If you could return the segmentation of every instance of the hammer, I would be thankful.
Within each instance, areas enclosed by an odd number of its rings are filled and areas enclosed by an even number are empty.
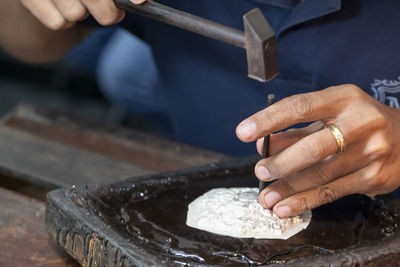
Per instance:
[[[182,11],[171,8],[153,1],[148,1],[140,5],[136,5],[127,0],[114,0],[116,4],[119,8],[163,22],[177,27],[239,47],[246,49],[248,68],[248,77],[264,82],[271,80],[279,74],[277,55],[277,45],[274,31],[273,30],[259,9],[254,9],[247,13],[243,16],[244,26],[244,32],[226,26]]]

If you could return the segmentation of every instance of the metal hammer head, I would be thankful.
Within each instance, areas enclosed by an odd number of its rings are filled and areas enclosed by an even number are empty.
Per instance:
[[[248,70],[248,77],[264,82],[271,80],[279,74],[277,50],[277,43],[275,33],[259,9],[253,9],[253,10],[245,14],[243,18],[244,20],[245,42],[245,46],[247,54]]]

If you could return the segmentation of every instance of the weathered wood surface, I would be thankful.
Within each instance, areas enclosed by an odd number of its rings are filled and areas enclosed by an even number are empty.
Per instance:
[[[112,182],[131,177],[162,171],[181,169],[231,159],[225,155],[187,145],[177,143],[149,134],[133,130],[128,130],[119,128],[109,129],[99,126],[90,126],[84,123],[75,121],[66,116],[23,105],[18,107],[0,121],[0,174],[6,175],[51,188],[65,187],[69,188],[73,185],[92,183]]]
[[[44,203],[10,191],[0,188],[0,266],[16,266],[65,267],[76,267],[80,265],[63,251],[57,247],[45,231],[45,207]]]
[[[56,113],[25,105],[21,105],[14,110],[8,117],[2,121],[5,126],[12,127],[41,137],[47,140],[73,146],[136,165],[146,169],[155,170],[159,172],[164,171],[168,171],[203,165],[232,159],[226,155],[180,143],[174,142],[158,136],[143,132],[131,129],[117,128],[113,128],[91,124],[67,117],[66,115]]]
[[[48,141],[33,135],[14,129],[6,127],[0,127],[0,171],[6,175],[19,178],[50,188],[57,188],[62,187],[69,188],[73,185],[79,185],[83,184],[109,182],[126,179],[133,176],[146,174],[154,172],[153,171],[108,157],[74,147]]]
[[[1,188],[16,192],[19,194],[44,202],[46,199],[47,194],[49,190],[48,188],[44,188],[25,181],[5,176],[0,176],[0,188]]]
[[[185,168],[230,159],[230,157],[218,153],[168,141],[168,140],[140,132],[122,129],[112,129],[80,123],[65,116],[27,106],[20,106],[9,115],[0,120],[0,266],[77,266],[76,262],[57,249],[57,245],[50,240],[45,230],[44,216],[45,208],[44,203],[1,188],[5,187],[42,200],[48,189],[62,187],[69,188],[73,185],[97,183],[110,183],[132,177],[161,171]]]

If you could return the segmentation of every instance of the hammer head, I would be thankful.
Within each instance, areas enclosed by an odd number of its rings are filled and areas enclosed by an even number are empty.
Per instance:
[[[248,77],[264,82],[271,80],[279,74],[277,50],[277,43],[275,33],[259,9],[254,9],[244,15],[245,45],[247,54],[248,70]]]

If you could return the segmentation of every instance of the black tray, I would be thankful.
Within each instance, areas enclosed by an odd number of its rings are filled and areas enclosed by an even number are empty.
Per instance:
[[[84,266],[133,266],[188,265],[192,266],[207,265],[263,265],[282,263],[299,266],[319,265],[342,266],[369,265],[367,266],[398,265],[400,261],[400,243],[398,226],[400,222],[400,201],[389,197],[380,197],[373,200],[362,195],[354,195],[313,210],[313,219],[308,228],[288,240],[263,240],[230,238],[194,229],[185,225],[187,205],[197,197],[212,188],[219,187],[257,186],[257,181],[253,174],[254,159],[246,161],[234,161],[182,171],[132,179],[114,184],[85,186],[69,190],[57,190],[49,193],[47,201],[47,213],[46,220],[47,230],[56,242]]]

